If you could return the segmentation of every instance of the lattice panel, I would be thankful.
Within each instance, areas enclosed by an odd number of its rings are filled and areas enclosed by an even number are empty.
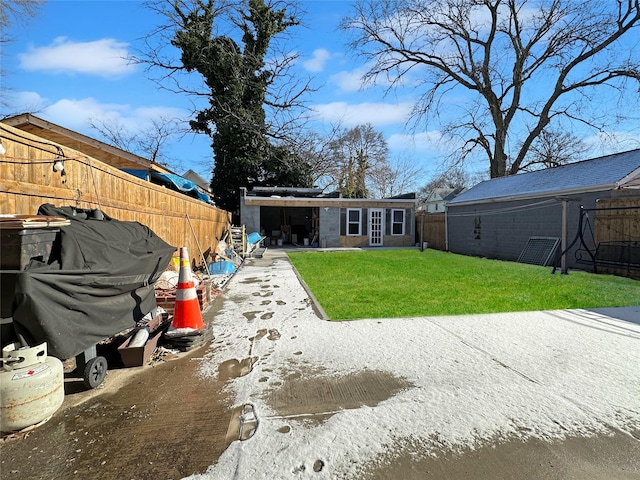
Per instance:
[[[553,237],[530,237],[527,243],[521,253],[517,261],[520,263],[525,263],[534,265],[545,266],[549,265],[561,239]]]

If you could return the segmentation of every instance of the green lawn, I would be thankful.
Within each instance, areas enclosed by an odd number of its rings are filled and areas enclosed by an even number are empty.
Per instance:
[[[327,314],[333,320],[367,318],[423,316],[603,307],[640,305],[640,281],[608,275],[597,275],[573,270],[567,275],[551,274],[551,268],[470,257],[433,250],[401,249],[394,250],[337,251],[327,252],[289,252],[289,258]]]

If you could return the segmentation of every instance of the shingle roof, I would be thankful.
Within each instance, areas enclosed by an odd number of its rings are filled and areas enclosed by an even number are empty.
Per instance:
[[[637,170],[640,176],[640,149],[625,152],[548,169],[489,180],[480,183],[454,198],[448,205],[480,202],[496,199],[545,196],[551,194],[562,194],[568,192],[607,190],[614,188],[616,183]]]

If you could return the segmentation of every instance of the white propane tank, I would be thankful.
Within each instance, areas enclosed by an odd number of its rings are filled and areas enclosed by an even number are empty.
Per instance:
[[[46,343],[33,347],[21,347],[19,342],[5,346],[2,350],[2,367],[0,371],[0,431],[5,432],[17,431],[42,422],[49,419],[62,404],[64,400],[64,371],[62,362],[54,357],[47,357],[47,350]]]

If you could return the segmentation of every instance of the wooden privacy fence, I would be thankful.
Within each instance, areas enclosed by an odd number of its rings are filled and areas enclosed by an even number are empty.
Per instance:
[[[598,263],[598,271],[636,278],[640,278],[640,197],[604,198],[597,203],[594,213],[594,241],[596,248],[596,259]]]
[[[446,222],[445,213],[428,213],[421,211],[416,214],[416,230],[417,242],[428,242],[428,248],[446,251]]]
[[[56,206],[71,206],[84,209],[99,209],[113,218],[124,221],[135,221],[147,226],[166,242],[176,247],[186,246],[193,261],[200,263],[200,250],[215,249],[225,230],[229,228],[231,218],[230,213],[185,195],[145,181],[81,153],[6,125],[1,124],[0,137],[6,152],[0,156],[0,214],[35,214],[41,204],[50,203]],[[57,161],[63,162],[64,170],[59,172],[54,166]]]

